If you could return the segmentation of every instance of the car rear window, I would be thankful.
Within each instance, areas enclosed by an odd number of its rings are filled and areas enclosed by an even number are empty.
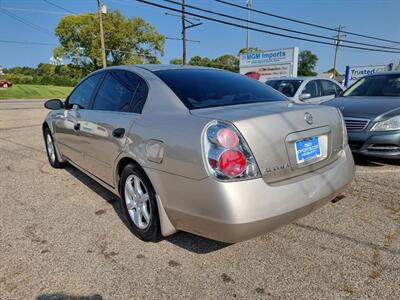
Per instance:
[[[189,109],[194,109],[221,106],[274,101],[285,101],[288,99],[270,87],[262,83],[248,77],[231,72],[219,70],[205,69],[174,69],[170,70],[163,70],[154,72],[181,100]]]

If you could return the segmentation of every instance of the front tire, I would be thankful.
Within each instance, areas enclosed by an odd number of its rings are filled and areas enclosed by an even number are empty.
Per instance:
[[[62,168],[66,165],[64,163],[60,162],[58,157],[53,138],[51,132],[49,128],[45,128],[44,133],[44,138],[46,149],[47,155],[50,165],[54,168]]]
[[[139,238],[144,241],[150,241],[155,242],[159,240],[161,236],[160,231],[160,226],[157,203],[154,189],[150,181],[142,169],[136,164],[133,163],[126,166],[121,174],[120,189],[121,201],[125,216],[129,224],[131,231]]]

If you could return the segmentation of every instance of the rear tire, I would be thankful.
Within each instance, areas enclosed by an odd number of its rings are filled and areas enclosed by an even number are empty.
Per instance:
[[[43,135],[48,159],[50,164],[53,168],[62,168],[66,165],[62,161],[61,163],[58,157],[54,142],[50,129],[47,126],[44,131]]]
[[[159,241],[161,237],[160,228],[160,224],[157,204],[154,189],[150,181],[142,169],[137,164],[131,163],[125,167],[121,175],[120,185],[119,187],[121,198],[121,202],[125,216],[129,224],[131,231],[139,238],[144,241],[149,241],[154,242]]]

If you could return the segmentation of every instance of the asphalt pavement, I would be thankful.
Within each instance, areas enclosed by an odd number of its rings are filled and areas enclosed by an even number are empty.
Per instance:
[[[357,170],[355,179],[340,201],[328,204],[310,215],[275,231],[245,242],[229,245],[181,232],[156,243],[146,243],[137,239],[126,227],[118,198],[72,166],[62,170],[52,169],[48,163],[41,134],[41,124],[47,112],[40,101],[21,100],[13,101],[0,99],[0,299],[148,299],[329,299],[347,298],[352,299],[400,299],[400,164],[357,158]]]

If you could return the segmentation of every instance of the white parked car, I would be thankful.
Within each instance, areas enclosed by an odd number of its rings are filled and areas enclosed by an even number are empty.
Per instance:
[[[316,104],[324,102],[332,99],[339,95],[343,92],[343,88],[335,81],[330,79],[317,77],[291,77],[289,78],[284,78],[274,79],[266,81],[266,84],[272,87],[288,97],[290,99],[297,103],[308,103]]]

